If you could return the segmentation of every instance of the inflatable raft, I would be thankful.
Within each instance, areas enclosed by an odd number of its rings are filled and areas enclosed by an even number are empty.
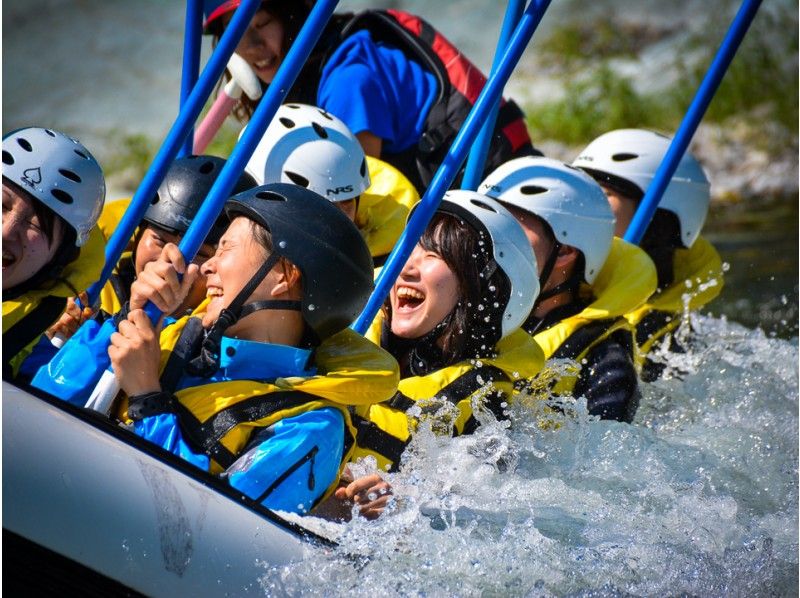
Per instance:
[[[246,498],[221,481],[144,442],[135,435],[90,412],[3,382],[3,498],[4,588],[42,589],[68,595],[73,589],[85,596],[89,588],[97,588],[97,595],[142,593],[150,596],[203,595],[264,595],[258,581],[267,566],[278,566],[304,557],[308,548],[332,543]]]

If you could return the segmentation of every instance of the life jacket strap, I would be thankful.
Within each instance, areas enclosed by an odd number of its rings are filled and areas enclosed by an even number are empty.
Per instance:
[[[226,470],[238,458],[220,442],[234,428],[242,423],[253,422],[266,418],[279,411],[295,408],[312,401],[318,401],[319,397],[300,391],[280,391],[253,397],[237,403],[215,414],[202,423],[180,402],[176,400],[175,409],[183,432],[193,449],[208,455]]]
[[[637,324],[636,331],[636,342],[638,346],[642,346],[654,337],[658,337],[668,332],[677,316],[673,312],[655,310],[650,312]]]
[[[12,360],[26,347],[37,339],[60,315],[66,307],[67,297],[47,296],[42,298],[34,309],[10,327],[3,335],[3,370],[2,375],[4,380],[13,380]]]
[[[585,353],[596,342],[614,325],[623,320],[622,316],[617,318],[609,318],[595,321],[579,328],[566,339],[553,354],[551,358],[558,359],[570,359],[574,360]]]
[[[351,411],[351,419],[356,430],[356,441],[359,447],[375,452],[381,455],[391,462],[389,471],[393,472],[398,470],[401,457],[410,439],[404,441],[379,428],[377,425],[370,421],[357,415]]]

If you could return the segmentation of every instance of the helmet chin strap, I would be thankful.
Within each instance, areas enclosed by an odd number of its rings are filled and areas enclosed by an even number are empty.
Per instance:
[[[240,291],[228,307],[223,308],[219,316],[207,334],[201,346],[200,355],[189,362],[186,367],[186,371],[191,375],[207,378],[214,374],[219,368],[220,348],[222,337],[227,329],[241,319],[257,311],[268,309],[301,311],[302,305],[300,301],[286,300],[268,300],[255,302],[244,304],[282,256],[277,251],[273,252]]]
[[[580,278],[577,273],[568,279],[550,289],[540,292],[534,304],[533,312],[539,306],[541,302],[569,290],[574,290],[580,287]],[[552,273],[562,244],[556,240],[546,262],[539,280],[541,289],[543,290]]]

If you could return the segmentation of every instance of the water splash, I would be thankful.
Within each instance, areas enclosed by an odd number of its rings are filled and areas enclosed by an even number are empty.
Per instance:
[[[778,340],[721,319],[699,316],[692,321],[700,339],[687,354],[673,355],[668,377],[644,386],[642,403],[634,425],[600,421],[588,415],[584,401],[564,401],[565,414],[547,413],[558,424],[540,428],[541,402],[518,401],[511,407],[512,424],[485,419],[477,434],[455,439],[441,438],[422,428],[407,452],[401,472],[390,476],[397,496],[390,513],[371,523],[357,518],[347,525],[328,524],[328,532],[338,534],[339,548],[309,550],[308,559],[287,567],[267,569],[261,583],[267,593],[318,595],[377,592],[385,596],[573,595],[578,596],[661,595],[797,595],[798,412],[797,341]]]

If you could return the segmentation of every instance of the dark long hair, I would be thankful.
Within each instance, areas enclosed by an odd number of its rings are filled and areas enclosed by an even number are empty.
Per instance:
[[[323,64],[330,51],[339,42],[339,34],[345,23],[352,18],[352,13],[333,15],[322,34],[319,41],[301,70],[285,101],[316,105],[316,97]],[[284,36],[282,51],[284,57],[299,33],[309,14],[310,10],[306,3],[299,0],[264,0],[258,10],[265,10],[282,24],[284,29]],[[249,121],[259,101],[250,99],[247,95],[243,94],[234,108],[233,113],[237,120],[243,124]],[[224,31],[219,21],[208,27],[213,36],[213,46],[215,46]],[[226,71],[223,78],[224,82],[230,81],[230,74]],[[217,93],[223,81],[217,85]],[[262,88],[266,89],[266,84],[262,83]]]
[[[439,255],[456,276],[459,288],[459,300],[452,312],[434,329],[433,334],[402,345],[410,345],[410,352],[415,349],[415,342],[431,344],[441,341],[440,355],[423,369],[428,371],[456,363],[468,358],[489,357],[495,354],[495,346],[502,336],[502,315],[510,297],[510,282],[504,272],[496,267],[492,255],[491,242],[487,235],[454,215],[436,212],[419,242],[420,247]],[[387,323],[391,323],[391,310],[388,301],[384,307]],[[417,370],[416,376],[427,372]]]

